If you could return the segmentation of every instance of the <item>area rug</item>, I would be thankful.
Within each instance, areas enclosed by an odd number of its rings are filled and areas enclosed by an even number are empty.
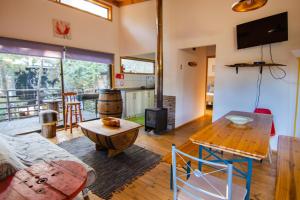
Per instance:
[[[130,183],[138,177],[142,175],[146,172],[155,167],[161,160],[161,156],[136,145],[134,145],[129,148],[122,153],[112,158],[108,158],[105,152],[97,151],[95,149],[95,144],[85,137],[80,137],[59,144],[57,145],[74,155],[93,168],[94,168],[97,174],[97,179],[95,183],[89,188],[95,194],[99,196],[104,199],[110,199],[113,192],[121,191],[126,185]]]

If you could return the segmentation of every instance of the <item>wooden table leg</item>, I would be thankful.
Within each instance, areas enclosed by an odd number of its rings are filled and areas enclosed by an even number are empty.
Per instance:
[[[77,128],[78,120],[78,112],[76,104],[74,107],[75,120],[75,124]]]
[[[108,157],[113,157],[123,152],[123,150],[118,150],[108,149]]]
[[[73,106],[70,106],[70,133],[72,133],[73,123],[72,125],[73,111]]]
[[[95,144],[96,151],[99,151],[107,149],[101,145],[97,144]]]
[[[79,103],[78,108],[79,106],[78,110],[79,108],[79,114],[80,122],[84,121],[83,120],[82,118],[81,107]]]
[[[64,122],[65,132],[67,130],[68,122],[68,112],[69,106],[67,106],[65,112],[65,124]]]

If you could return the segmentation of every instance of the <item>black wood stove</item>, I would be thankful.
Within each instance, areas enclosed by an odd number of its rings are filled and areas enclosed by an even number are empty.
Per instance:
[[[149,108],[145,110],[145,131],[149,131],[153,130],[155,134],[159,134],[167,130],[167,126],[168,112],[167,108]]]

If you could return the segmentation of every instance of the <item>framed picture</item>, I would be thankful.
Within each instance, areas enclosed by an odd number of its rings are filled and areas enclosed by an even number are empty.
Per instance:
[[[71,38],[71,24],[68,22],[56,19],[53,19],[53,32],[54,36],[59,38],[68,39],[70,40]]]

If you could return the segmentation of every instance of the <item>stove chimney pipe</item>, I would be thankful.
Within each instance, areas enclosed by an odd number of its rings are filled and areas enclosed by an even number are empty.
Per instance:
[[[163,108],[163,4],[162,0],[157,0],[157,53],[157,78],[157,107],[159,108]]]

